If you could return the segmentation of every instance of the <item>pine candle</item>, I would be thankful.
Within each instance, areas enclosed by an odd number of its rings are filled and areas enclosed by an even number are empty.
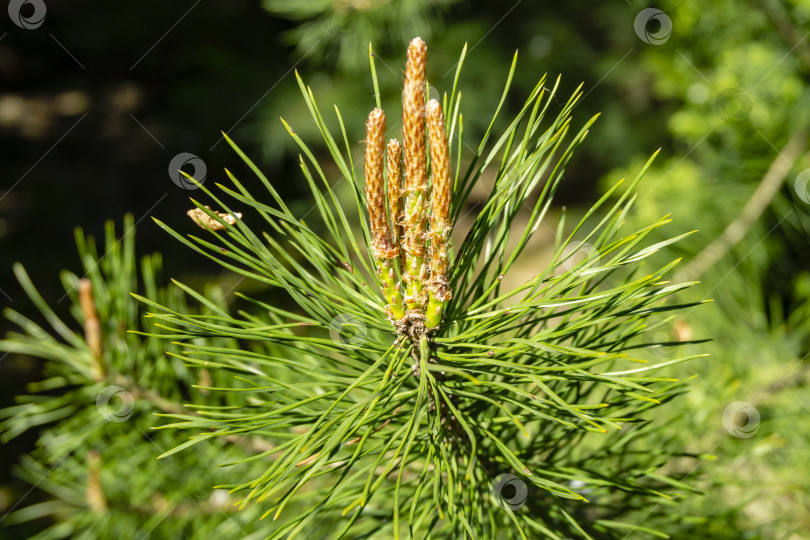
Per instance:
[[[403,144],[392,138],[387,144],[387,205],[384,190],[383,178],[385,115],[381,109],[375,109],[370,113],[367,124],[365,167],[366,193],[372,240],[372,249],[386,302],[387,315],[402,333],[417,334],[437,328],[441,322],[445,305],[452,296],[448,281],[448,244],[451,227],[449,220],[451,189],[448,142],[445,133],[445,121],[439,101],[432,100],[426,105],[426,45],[419,37],[411,42],[408,51],[402,102]],[[428,186],[427,139],[430,145],[432,193]],[[402,276],[403,296],[396,269]],[[404,181],[400,174],[404,154]],[[430,233],[426,229],[429,219]]]
[[[402,296],[399,289],[400,285],[396,270],[399,250],[392,242],[387,220],[383,178],[385,147],[384,139],[386,118],[383,110],[375,108],[369,115],[367,123],[365,163],[365,191],[369,214],[371,233],[371,249],[377,265],[378,274],[387,304],[386,309],[389,317],[394,321],[402,319],[405,315],[402,305]]]

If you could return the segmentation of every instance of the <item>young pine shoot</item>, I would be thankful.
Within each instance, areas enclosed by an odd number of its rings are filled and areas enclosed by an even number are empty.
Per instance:
[[[311,89],[298,77],[302,94],[340,178],[329,180],[314,151],[284,122],[301,151],[300,167],[316,208],[305,222],[289,208],[272,183],[226,135],[226,140],[256,175],[268,193],[256,197],[228,171],[229,186],[199,185],[221,214],[196,201],[208,239],[179,233],[158,220],[159,225],[191,249],[275,290],[275,301],[242,297],[251,310],[203,315],[170,309],[143,297],[168,337],[184,347],[177,355],[191,368],[233,372],[234,385],[211,390],[235,395],[227,409],[190,404],[192,414],[166,414],[173,422],[162,427],[187,431],[188,439],[166,455],[219,438],[248,436],[274,442],[273,448],[233,463],[232,481],[223,486],[240,499],[240,508],[257,505],[277,523],[271,538],[308,538],[328,522],[330,538],[615,538],[658,533],[644,526],[645,515],[665,524],[676,492],[687,490],[676,470],[661,470],[680,449],[668,449],[652,412],[683,392],[683,383],[666,375],[668,367],[699,355],[672,356],[657,362],[649,347],[666,347],[649,338],[679,306],[666,301],[689,284],[670,284],[664,277],[679,261],[655,267],[648,257],[682,236],[649,245],[649,233],[671,221],[666,216],[635,232],[622,227],[634,203],[634,189],[648,165],[623,191],[617,183],[572,225],[560,216],[548,258],[539,258],[529,243],[549,222],[553,199],[574,152],[584,140],[596,117],[575,129],[572,118],[582,90],[565,100],[558,95],[559,81],[539,80],[513,119],[501,122],[516,65],[516,56],[487,132],[468,156],[458,84],[467,49],[462,53],[451,88],[438,100],[427,100],[427,45],[417,37],[408,47],[402,96],[401,142],[388,136],[380,92],[366,121],[365,160],[356,165],[342,115],[334,108],[339,132],[333,135]],[[506,286],[519,260],[530,260],[536,270],[527,282]],[[483,202],[469,204],[475,185],[488,187]],[[245,464],[260,465],[262,474],[239,473]],[[373,54],[369,53],[373,85],[379,89]],[[350,203],[341,202],[338,189],[348,189]],[[183,285],[185,292],[204,302],[204,296]],[[210,345],[212,339],[228,339],[225,345]]]

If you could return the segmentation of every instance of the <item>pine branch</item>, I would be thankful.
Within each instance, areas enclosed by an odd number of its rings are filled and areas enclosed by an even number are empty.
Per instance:
[[[721,235],[715,239],[693,258],[687,266],[674,278],[679,281],[696,280],[710,268],[714,266],[736,245],[740,242],[771,202],[796,162],[804,152],[807,140],[806,130],[803,128],[793,133],[788,141],[773,161],[756,188],[736,219],[728,225]]]
[[[339,137],[330,132],[310,88],[298,77],[304,99],[341,179],[330,182],[314,153],[285,121],[285,128],[302,150],[301,168],[317,208],[305,223],[296,216],[268,180],[231,139],[225,138],[268,190],[270,202],[253,195],[229,172],[233,187],[215,186],[258,220],[250,224],[208,185],[197,184],[221,213],[195,201],[195,206],[218,225],[207,227],[207,239],[182,234],[158,221],[178,241],[233,271],[282,290],[297,307],[291,310],[244,297],[257,311],[200,315],[139,295],[160,333],[182,346],[174,356],[187,365],[233,374],[232,384],[210,389],[232,398],[226,406],[190,403],[193,414],[172,412],[160,431],[190,430],[191,437],[162,455],[167,459],[217,439],[248,435],[275,442],[272,451],[249,456],[242,463],[262,466],[261,474],[235,477],[226,488],[241,495],[241,507],[257,506],[280,523],[271,539],[312,533],[323,519],[333,524],[330,537],[360,536],[371,527],[388,536],[493,537],[501,530],[520,536],[539,531],[553,537],[615,537],[637,529],[622,521],[642,504],[657,504],[665,488],[679,482],[658,472],[671,454],[644,439],[656,435],[649,413],[683,393],[683,383],[666,375],[670,366],[702,356],[694,353],[655,364],[645,357],[644,339],[669,313],[690,306],[668,304],[668,298],[691,285],[664,281],[679,261],[649,268],[645,259],[686,235],[649,244],[650,234],[670,221],[666,216],[639,230],[624,231],[636,186],[653,159],[627,187],[619,183],[600,198],[570,230],[561,222],[552,255],[529,281],[506,291],[500,286],[546,218],[569,161],[597,118],[573,129],[573,113],[582,93],[578,88],[557,113],[559,78],[549,90],[543,77],[501,134],[492,131],[510,96],[516,58],[488,130],[470,160],[461,160],[464,136],[458,85],[464,50],[450,95],[426,104],[426,45],[418,38],[409,47],[403,96],[403,170],[401,192],[397,144],[383,142],[385,113],[379,98],[366,123],[365,183],[356,176],[344,123],[338,108]],[[472,188],[484,175],[494,178],[492,188],[461,243],[449,246],[449,231],[457,225]],[[507,472],[534,494],[517,508],[506,505],[494,487]],[[205,294],[178,283],[185,295],[205,303]],[[531,212],[523,229],[514,224],[528,206]],[[369,54],[373,82],[378,87],[373,55]],[[584,260],[573,259],[585,246],[590,247]],[[457,151],[455,176],[450,165],[453,148]]]
[[[5,442],[32,428],[37,428],[38,446],[18,464],[17,475],[38,491],[38,503],[16,507],[3,518],[4,526],[35,520],[43,527],[42,538],[134,536],[145,529],[160,537],[209,537],[212,527],[229,537],[261,530],[256,511],[226,516],[207,495],[220,480],[216,469],[226,448],[235,460],[274,449],[268,440],[236,435],[222,439],[237,445],[236,449],[223,444],[195,450],[164,464],[154,459],[160,450],[178,443],[168,432],[153,432],[157,412],[190,413],[182,404],[189,386],[198,382],[185,367],[165,358],[161,339],[126,332],[124,328],[151,330],[155,327],[147,321],[140,321],[139,305],[128,293],[137,288],[132,216],[126,216],[126,236],[118,240],[111,223],[107,225],[105,256],[100,258],[94,240],[77,231],[76,238],[86,278],[64,271],[62,278],[75,323],[62,321],[42,298],[20,264],[14,268],[19,281],[58,339],[42,326],[10,309],[5,315],[22,330],[0,341],[0,350],[43,359],[45,379],[28,385],[28,395],[17,396],[18,404],[0,411],[0,437]],[[160,258],[152,255],[142,259],[140,276],[145,292],[176,309],[189,310],[177,293],[157,286]],[[225,313],[212,298],[215,291],[210,289],[203,304],[220,313]],[[208,376],[208,387],[222,387],[223,378],[216,372]],[[214,393],[205,402],[227,406],[228,397]],[[197,483],[192,500],[191,483]]]

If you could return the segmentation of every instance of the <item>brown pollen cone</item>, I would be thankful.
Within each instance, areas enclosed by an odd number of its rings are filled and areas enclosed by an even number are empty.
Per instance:
[[[385,137],[385,128],[386,120],[384,111],[376,107],[369,115],[366,126],[365,179],[365,193],[368,207],[371,233],[371,247],[376,259],[389,258],[388,254],[391,250],[390,237],[386,215],[386,203],[384,189]]]
[[[445,130],[445,123],[441,106],[438,101],[434,99],[427,104],[427,124],[430,146],[431,166],[433,183],[432,196],[432,211],[430,218],[431,255],[430,259],[431,271],[429,290],[440,301],[448,300],[451,296],[448,288],[447,277],[448,266],[447,247],[450,232],[449,217],[450,202],[452,186],[450,174],[449,151]]]
[[[406,202],[403,244],[403,248],[407,257],[421,257],[424,253],[423,233],[425,228],[424,209],[427,187],[425,125],[426,67],[427,47],[422,38],[415,38],[410,44],[408,49],[403,94],[403,136]]]

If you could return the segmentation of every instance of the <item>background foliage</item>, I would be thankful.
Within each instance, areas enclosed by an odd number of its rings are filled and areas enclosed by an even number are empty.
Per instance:
[[[56,270],[77,266],[67,231],[77,223],[98,234],[104,221],[130,211],[137,217],[179,215],[189,207],[187,195],[164,174],[169,160],[181,150],[203,156],[213,179],[228,159],[224,143],[214,147],[219,128],[233,132],[249,154],[263,153],[263,168],[279,179],[296,178],[297,161],[277,117],[304,128],[306,111],[289,70],[298,65],[323,103],[340,103],[345,118],[362,118],[373,102],[371,82],[350,59],[372,38],[377,44],[385,96],[396,95],[404,44],[415,33],[431,38],[431,82],[442,92],[462,44],[469,41],[472,57],[462,81],[467,106],[484,108],[503,82],[492,74],[515,49],[522,50],[515,86],[527,93],[541,72],[564,74],[564,96],[582,79],[586,93],[577,115],[603,114],[562,184],[557,201],[574,213],[589,206],[618,177],[636,171],[657,146],[664,149],[641,187],[637,225],[671,212],[680,229],[701,231],[660,254],[661,260],[683,255],[688,262],[735,223],[744,234],[711,250],[721,256],[707,267],[685,266],[683,271],[702,281],[684,300],[712,297],[715,303],[689,312],[662,331],[675,342],[689,335],[714,336],[711,360],[680,367],[684,375],[698,375],[678,414],[665,418],[659,437],[690,452],[715,454],[718,458],[690,476],[710,496],[685,500],[682,512],[696,516],[670,532],[676,537],[808,538],[810,528],[807,373],[808,329],[808,197],[806,184],[794,181],[810,164],[806,151],[808,57],[807,28],[810,6],[806,1],[695,2],[671,0],[656,5],[672,20],[672,35],[660,46],[643,42],[632,25],[645,3],[596,6],[584,1],[547,5],[466,1],[437,3],[391,2],[397,10],[375,2],[242,2],[109,6],[48,4],[48,22],[38,30],[21,30],[5,19],[0,47],[0,67],[5,84],[0,101],[4,193],[0,194],[3,302],[26,314],[34,312],[11,275],[11,262],[22,260],[46,298],[60,298]],[[216,275],[215,270],[176,251],[173,242],[144,222],[139,227],[139,249],[165,251],[168,274],[198,283]],[[38,379],[38,364],[29,356],[11,354],[0,362],[6,405],[23,381]],[[722,425],[723,412],[738,400],[752,405],[760,416],[752,437],[737,437]],[[30,488],[4,471],[0,507],[12,507]],[[3,463],[12,463],[33,445],[33,435],[3,446]],[[774,162],[787,170],[767,190],[756,190]],[[293,180],[278,182],[287,196],[303,196],[306,188]],[[351,140],[362,139],[362,122],[347,126]],[[465,118],[471,141],[485,128]],[[546,261],[550,248],[541,242],[532,247]],[[131,23],[148,15],[155,29]],[[140,61],[162,34],[183,19]],[[229,292],[234,284],[221,277],[222,289]],[[303,140],[315,141],[314,132],[301,132]],[[742,212],[750,199],[756,212]],[[67,312],[66,301],[55,308]]]

